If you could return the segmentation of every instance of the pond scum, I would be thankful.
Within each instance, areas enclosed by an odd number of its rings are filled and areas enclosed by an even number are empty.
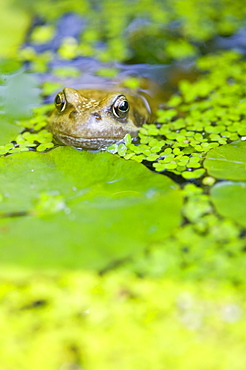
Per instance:
[[[101,61],[164,63],[193,58],[200,74],[196,81],[181,80],[174,93],[159,111],[156,124],[144,125],[140,130],[138,143],[127,135],[122,143],[110,146],[104,154],[87,154],[68,148],[54,148],[51,135],[46,129],[46,115],[53,106],[47,103],[32,109],[32,117],[15,117],[15,126],[2,117],[3,131],[0,149],[0,192],[1,296],[0,369],[40,370],[119,369],[151,369],[244,370],[246,361],[245,281],[246,211],[246,61],[242,50],[206,52],[202,46],[217,37],[229,37],[244,25],[246,7],[239,1],[203,1],[196,0],[159,2],[150,0],[129,2],[105,0],[101,3],[62,1],[56,7],[46,0],[35,3],[26,1],[18,11],[24,16],[28,14],[24,7],[28,5],[39,20],[29,33],[27,42],[10,58],[2,51],[2,83],[8,86],[6,73],[14,75],[22,65],[28,66],[28,72],[44,75],[49,71],[59,79],[78,76],[81,72],[69,62],[80,56],[96,56]],[[78,239],[86,234],[87,246],[93,249],[93,241],[103,244],[102,238],[117,234],[116,226],[110,223],[111,211],[105,210],[107,203],[118,206],[124,224],[131,223],[140,246],[130,243],[125,253],[123,230],[122,243],[112,236],[110,249],[102,257],[97,249],[91,256],[99,261],[91,269],[91,262],[77,262]],[[47,46],[55,36],[57,20],[69,10],[85,21],[83,32],[77,37],[62,37],[56,52]],[[138,195],[112,200],[108,186],[108,177],[95,168],[85,166],[88,161],[108,172],[116,167],[123,179],[118,191],[124,193],[129,182]],[[40,85],[43,98],[52,95],[63,83],[44,78]],[[85,196],[85,209],[79,208],[84,196],[79,188],[78,166],[83,166],[84,180],[93,193]],[[156,193],[152,196],[148,187],[138,185],[145,173],[143,164],[158,174],[146,172],[151,188],[156,187]],[[131,201],[144,220],[139,224],[131,220]],[[93,232],[77,234],[86,225],[86,219],[95,221]],[[163,236],[155,239],[151,227],[157,226],[161,217]],[[69,67],[52,68],[51,62],[58,55]],[[45,187],[44,174],[47,169],[47,184],[58,182],[56,192]],[[61,166],[63,160],[65,170],[72,173],[63,182]],[[105,225],[98,224],[94,214],[105,215]],[[9,17],[11,6],[6,4],[2,12]],[[112,75],[116,72],[102,67],[102,74]],[[28,172],[32,166],[38,177],[33,179]],[[68,232],[66,245],[62,244],[64,229]],[[66,188],[75,183],[72,196]],[[136,228],[146,229],[146,238]],[[109,165],[102,165],[105,157]],[[52,227],[59,232],[53,235]],[[116,225],[119,217],[115,211]],[[69,231],[75,235],[69,239]],[[36,247],[35,234],[39,239]]]

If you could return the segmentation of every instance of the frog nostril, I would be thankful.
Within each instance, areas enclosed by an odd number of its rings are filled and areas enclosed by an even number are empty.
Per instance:
[[[69,118],[73,118],[77,113],[76,109],[75,111],[74,109],[71,113],[70,111]]]
[[[95,112],[91,114],[93,115],[91,116],[94,116],[97,120],[101,120],[102,118],[100,114],[96,112]]]

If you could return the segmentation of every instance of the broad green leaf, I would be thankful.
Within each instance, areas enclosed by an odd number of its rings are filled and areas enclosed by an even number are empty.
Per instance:
[[[39,105],[41,102],[40,94],[40,90],[38,87],[38,81],[34,74],[29,74],[20,70],[15,73],[7,75],[2,76],[3,80],[3,86],[0,87],[0,102],[2,113],[9,117],[13,119],[19,119],[28,117],[32,114],[31,109],[32,108]]]
[[[4,145],[15,139],[16,135],[21,131],[21,128],[16,125],[9,120],[8,118],[0,116],[0,128],[1,132],[0,139],[0,146]]]
[[[220,215],[231,218],[232,219],[241,225],[246,227],[246,182],[233,182],[228,181],[219,183],[214,186],[211,191],[211,199],[214,204],[216,209]]]
[[[180,223],[180,210],[182,202],[180,191],[173,181],[164,176],[152,173],[142,165],[124,160],[107,153],[96,154],[77,151],[67,147],[62,147],[45,154],[30,152],[18,154],[0,160],[0,192],[2,196],[0,211],[2,215],[0,241],[0,263],[15,264],[30,266],[69,267],[104,267],[115,260],[126,257],[162,239],[171,233]]]
[[[15,139],[18,133],[22,131],[21,127],[16,125],[14,121],[29,117],[32,113],[31,108],[38,105],[40,102],[40,92],[37,80],[32,74],[25,73],[20,70],[10,74],[0,74],[0,79],[2,80],[2,84],[0,87],[0,133],[1,131],[0,140],[0,146],[7,144]]]
[[[246,181],[246,141],[238,141],[233,143],[216,148],[209,151],[204,162],[204,166],[207,170],[210,175],[220,179],[240,181]]]

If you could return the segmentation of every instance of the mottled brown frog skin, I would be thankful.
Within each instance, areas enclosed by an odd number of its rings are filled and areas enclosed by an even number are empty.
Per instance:
[[[97,90],[90,89],[84,90],[76,90],[72,88],[66,88],[55,97],[55,108],[48,120],[48,128],[53,134],[56,140],[62,144],[87,149],[102,149],[122,139],[128,132],[132,137],[137,136],[140,127],[151,120],[151,110],[146,97],[136,93],[131,94],[128,90],[117,91]]]

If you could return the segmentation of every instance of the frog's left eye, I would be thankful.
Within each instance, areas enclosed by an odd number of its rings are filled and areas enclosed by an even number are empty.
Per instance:
[[[66,98],[65,100],[65,95],[62,93],[58,93],[56,96],[54,101],[55,105],[59,112],[63,112],[65,110],[67,103]]]
[[[122,118],[126,117],[127,114],[129,110],[130,109],[129,104],[125,96],[123,95],[119,95],[121,96],[118,96],[113,105],[113,112],[117,118]]]

